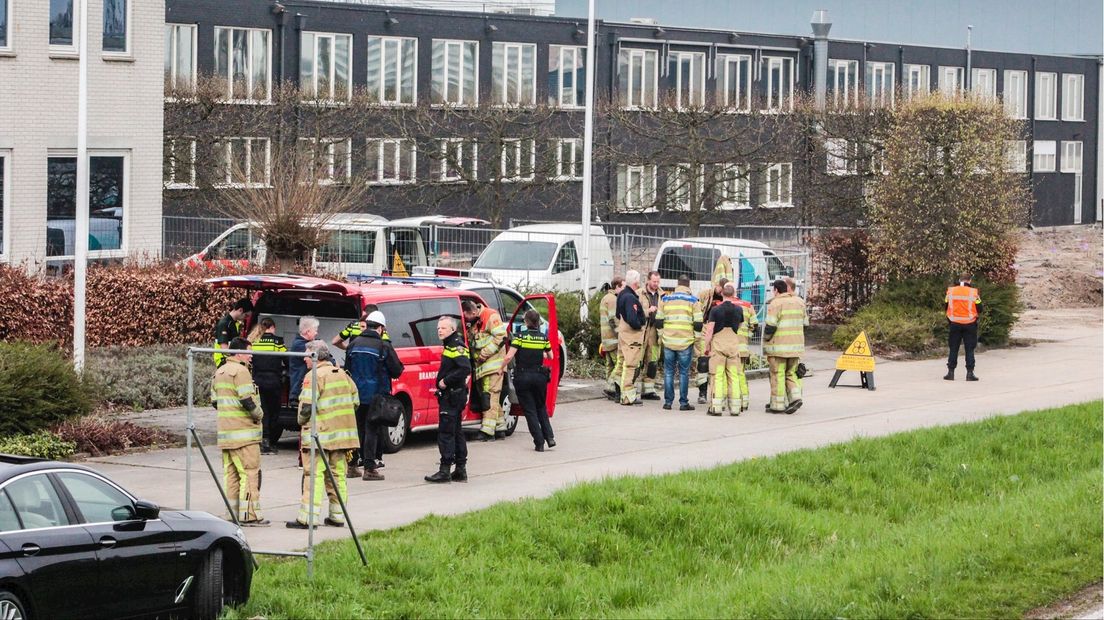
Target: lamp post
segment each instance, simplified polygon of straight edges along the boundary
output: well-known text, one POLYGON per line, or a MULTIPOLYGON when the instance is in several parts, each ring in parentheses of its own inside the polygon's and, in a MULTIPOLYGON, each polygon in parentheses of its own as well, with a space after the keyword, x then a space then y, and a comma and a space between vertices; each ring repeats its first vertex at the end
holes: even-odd
POLYGON ((77 155, 76 174, 77 178, 74 247, 73 361, 75 370, 79 373, 83 372, 85 360, 85 332, 86 282, 89 224, 89 162, 87 144, 88 86, 88 17, 89 1, 73 3, 80 9, 80 19, 77 37, 79 59, 77 141, 77 155))
POLYGON ((581 223, 581 234, 582 290, 583 300, 580 306, 580 318, 586 321, 588 314, 589 279, 592 273, 590 239, 591 206, 593 159, 594 87, 595 47, 595 0, 588 0, 588 13, 585 80, 585 112, 581 223))

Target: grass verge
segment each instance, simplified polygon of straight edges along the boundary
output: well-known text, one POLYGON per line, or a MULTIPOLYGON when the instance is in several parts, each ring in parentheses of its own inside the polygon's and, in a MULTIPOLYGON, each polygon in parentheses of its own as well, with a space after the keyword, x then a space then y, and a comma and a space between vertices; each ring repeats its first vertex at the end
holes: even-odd
POLYGON ((249 605, 229 613, 231 617, 659 617, 1014 617, 1102 578, 1102 402, 1096 402, 796 452, 708 470, 656 477, 626 478, 580 485, 546 499, 507 503, 459 517, 429 517, 406 527, 364 535, 371 566, 362 569, 351 542, 325 544, 317 556, 315 582, 306 581, 303 562, 265 561, 256 576, 249 605))

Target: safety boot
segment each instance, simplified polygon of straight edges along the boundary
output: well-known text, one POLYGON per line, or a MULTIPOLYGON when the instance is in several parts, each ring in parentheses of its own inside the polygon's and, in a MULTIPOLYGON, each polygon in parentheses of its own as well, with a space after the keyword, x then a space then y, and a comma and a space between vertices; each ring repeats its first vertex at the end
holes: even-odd
POLYGON ((464 483, 468 482, 468 477, 466 471, 466 466, 460 465, 456 465, 454 470, 451 475, 451 481, 455 482, 464 483))
POLYGON ((438 471, 433 474, 424 477, 425 481, 432 483, 449 483, 451 479, 450 470, 449 466, 445 465, 441 465, 438 471))
POLYGON ((707 385, 699 386, 699 392, 697 400, 697 404, 707 404, 707 385))
POLYGON ((967 370, 966 381, 979 381, 979 378, 974 374, 973 370, 967 370))
POLYGON ((953 381, 955 377, 954 376, 955 372, 953 368, 949 368, 947 373, 946 374, 943 378, 944 380, 953 381))

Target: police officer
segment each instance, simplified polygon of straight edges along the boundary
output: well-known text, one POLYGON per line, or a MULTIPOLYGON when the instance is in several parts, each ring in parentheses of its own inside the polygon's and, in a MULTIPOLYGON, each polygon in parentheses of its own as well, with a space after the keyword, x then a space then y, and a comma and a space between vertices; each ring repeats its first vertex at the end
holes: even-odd
POLYGON ((707 414, 715 416, 723 415, 723 410, 727 407, 731 415, 738 415, 748 408, 743 399, 740 377, 742 370, 742 360, 740 354, 738 332, 744 321, 743 308, 735 303, 735 287, 730 282, 722 288, 723 302, 710 310, 709 322, 705 330, 705 347, 710 356, 710 373, 713 383, 712 402, 707 414))
POLYGON ((662 296, 655 321, 663 350, 664 370, 664 410, 671 410, 674 397, 674 381, 677 375, 679 382, 679 393, 680 411, 691 411, 695 409, 688 399, 689 377, 694 344, 701 339, 702 315, 698 300, 690 291, 690 276, 685 274, 678 278, 677 285, 673 293, 662 296))
POLYGON ((600 302, 600 327, 601 341, 600 354, 605 358, 607 374, 607 386, 604 392, 611 400, 618 400, 620 391, 621 358, 618 352, 618 343, 616 313, 617 297, 624 286, 624 277, 616 276, 611 280, 609 288, 600 302))
POLYGON ((439 411, 438 444, 441 459, 439 471, 424 477, 430 483, 466 482, 467 447, 461 426, 461 417, 468 399, 467 380, 471 372, 471 363, 468 352, 458 331, 459 323, 454 317, 443 316, 438 320, 437 333, 443 344, 441 364, 435 380, 439 411), (455 463, 455 471, 449 471, 455 463))
MULTIPOLYGON (((287 358, 276 356, 257 356, 253 361, 253 377, 260 395, 260 401, 264 416, 263 421, 263 437, 261 445, 261 455, 277 454, 276 445, 282 433, 282 429, 278 423, 283 387, 283 375, 287 365, 287 358)), ((258 325, 262 332, 258 339, 253 342, 252 350, 256 351, 287 352, 283 338, 276 334, 276 323, 271 317, 264 317, 258 325)))
MULTIPOLYGON (((377 304, 365 304, 363 311, 359 320, 351 322, 344 328, 331 340, 331 344, 343 350, 347 349, 350 340, 359 335, 366 329, 367 318, 371 313, 379 311, 377 304)), ((385 327, 382 334, 383 341, 390 341, 385 327)))
POLYGON ((964 273, 959 279, 958 285, 947 288, 945 300, 949 328, 948 339, 949 354, 947 364, 948 372, 943 379, 953 381, 955 372, 960 344, 965 344, 966 381, 979 381, 978 377, 974 374, 975 362, 974 352, 977 344, 979 311, 982 303, 978 289, 972 287, 971 276, 964 273))
POLYGON ((636 290, 640 287, 640 275, 638 271, 628 270, 625 277, 625 285, 617 299, 616 316, 619 320, 617 331, 618 335, 618 349, 622 362, 620 403, 625 406, 642 405, 642 401, 638 395, 635 383, 640 372, 643 358, 645 315, 641 307, 640 298, 636 290))
POLYGON ((517 359, 514 371, 514 387, 525 415, 528 427, 533 439, 536 451, 543 452, 546 444, 550 448, 556 445, 546 406, 547 389, 551 377, 549 368, 543 365, 543 361, 553 357, 549 340, 540 330, 540 316, 537 311, 530 309, 523 314, 526 330, 510 342, 503 369, 503 373, 511 360, 517 359))
MULTIPOLYGON (((216 323, 214 330, 214 348, 229 348, 228 344, 232 339, 242 336, 243 322, 244 317, 253 310, 253 303, 247 298, 242 298, 234 303, 230 310, 216 323)), ((220 353, 214 353, 213 358, 217 369, 225 362, 225 356, 220 353)))
POLYGON ((386 325, 385 315, 377 310, 366 317, 364 330, 349 341, 346 357, 346 369, 352 377, 358 389, 360 404, 356 411, 356 421, 360 439, 360 452, 363 469, 362 480, 383 480, 384 476, 377 470, 383 467, 382 459, 386 426, 368 421, 369 411, 377 394, 391 394, 391 381, 400 377, 404 367, 391 343, 381 338, 386 325))
MULTIPOLYGON (((257 404, 258 394, 247 365, 253 356, 247 353, 235 353, 226 358, 214 375, 211 388, 211 400, 217 411, 217 444, 223 454, 224 486, 234 516, 241 525, 258 526, 268 525, 269 521, 263 518, 260 511, 260 444, 262 440, 262 408, 257 404)), ((226 343, 226 349, 247 350, 251 345, 245 338, 236 337, 226 343)))

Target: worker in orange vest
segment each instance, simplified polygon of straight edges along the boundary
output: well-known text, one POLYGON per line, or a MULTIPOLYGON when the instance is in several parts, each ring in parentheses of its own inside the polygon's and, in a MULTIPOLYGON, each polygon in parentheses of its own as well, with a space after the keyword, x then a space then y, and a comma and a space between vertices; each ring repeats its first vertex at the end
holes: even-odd
POLYGON ((949 351, 947 364, 948 372, 943 378, 953 382, 960 344, 965 343, 966 381, 979 381, 978 377, 974 374, 975 362, 974 352, 978 339, 978 319, 981 301, 978 289, 971 287, 971 275, 964 274, 959 279, 959 285, 948 287, 945 300, 947 317, 949 322, 949 351))

